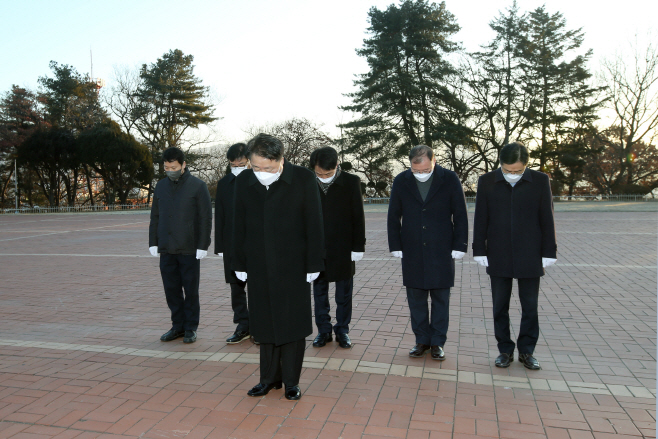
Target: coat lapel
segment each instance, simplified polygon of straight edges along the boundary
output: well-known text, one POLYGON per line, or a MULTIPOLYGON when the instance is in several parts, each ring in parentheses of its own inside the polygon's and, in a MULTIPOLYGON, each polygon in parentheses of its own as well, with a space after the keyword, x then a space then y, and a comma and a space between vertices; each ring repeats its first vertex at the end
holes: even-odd
POLYGON ((417 185, 416 180, 412 173, 409 169, 405 171, 406 175, 404 180, 406 184, 408 189, 411 193, 418 201, 420 204, 424 204, 417 185))
POLYGON ((430 189, 425 200, 425 203, 428 203, 431 199, 438 191, 443 182, 444 178, 444 169, 437 165, 435 165, 433 179, 430 189))

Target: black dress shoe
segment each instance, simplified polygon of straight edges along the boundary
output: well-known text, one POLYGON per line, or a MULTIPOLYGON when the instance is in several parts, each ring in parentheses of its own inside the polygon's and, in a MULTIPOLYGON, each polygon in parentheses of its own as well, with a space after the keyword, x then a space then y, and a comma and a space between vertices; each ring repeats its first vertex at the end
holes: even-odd
POLYGON ((285 398, 289 400, 299 400, 301 396, 301 391, 298 385, 294 386, 286 386, 285 391, 285 398))
POLYGON ((344 333, 340 333, 342 334, 336 334, 336 339, 338 342, 340 347, 343 348, 351 348, 352 344, 348 334, 344 333))
POLYGON ((333 340, 332 338, 332 334, 330 333, 319 333, 316 337, 313 342, 313 346, 316 347, 321 347, 325 346, 327 342, 331 342, 333 340))
POLYGON ((167 332, 161 336, 160 340, 165 342, 174 340, 175 339, 185 336, 185 332, 172 329, 167 332))
POLYGON ((445 354, 442 346, 431 346, 431 358, 437 360, 441 361, 445 360, 445 354))
POLYGON ((426 352, 430 349, 430 345, 420 344, 416 344, 411 350, 409 354, 410 357, 419 358, 425 355, 426 352))
POLYGON ((192 343, 196 341, 197 339, 197 332, 192 330, 186 330, 184 335, 184 339, 183 342, 186 343, 192 343))
POLYGON ((541 367, 539 363, 532 355, 533 354, 519 354, 519 361, 523 363, 524 366, 528 369, 534 370, 538 370, 542 368, 541 367))
POLYGON ((227 345, 228 344, 237 344, 249 338, 250 338, 250 333, 247 331, 236 331, 233 335, 226 340, 227 345))
POLYGON ((255 386, 247 392, 248 396, 256 397, 263 396, 269 393, 270 389, 280 389, 282 386, 282 382, 275 383, 269 384, 264 384, 260 383, 255 386))
POLYGON ((513 353, 511 354, 506 353, 502 353, 496 358, 495 362, 495 366, 498 367, 505 368, 509 367, 511 362, 515 360, 514 359, 513 353))

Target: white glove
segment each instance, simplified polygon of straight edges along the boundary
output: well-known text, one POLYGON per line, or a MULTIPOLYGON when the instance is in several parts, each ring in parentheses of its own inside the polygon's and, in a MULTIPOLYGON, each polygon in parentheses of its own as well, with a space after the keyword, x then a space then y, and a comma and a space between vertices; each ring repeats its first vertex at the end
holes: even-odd
POLYGON ((452 258, 457 259, 462 259, 465 255, 467 253, 463 252, 454 250, 452 252, 452 258))
POLYGON ((320 272, 315 272, 317 273, 307 273, 306 277, 306 281, 310 283, 317 279, 319 276, 320 272))
POLYGON ((474 259, 479 265, 486 267, 488 267, 488 260, 487 256, 475 256, 474 259))
POLYGON ((206 257, 207 255, 207 251, 203 250, 197 249, 196 255, 196 259, 198 259, 200 260, 206 257))
POLYGON ((237 278, 243 282, 246 282, 247 280, 247 273, 245 272, 240 272, 236 271, 235 273, 237 278))
POLYGON ((549 258, 542 258, 542 263, 544 268, 548 267, 556 263, 557 259, 549 258))
POLYGON ((223 258, 223 253, 217 253, 215 254, 221 258, 223 258))
POLYGON ((364 256, 364 252, 351 252, 351 260, 356 262, 360 261, 363 257, 364 256))
POLYGON ((158 246, 152 246, 150 247, 149 248, 150 254, 155 257, 159 256, 158 255, 158 246))
POLYGON ((401 258, 403 257, 402 252, 403 251, 394 251, 390 253, 393 254, 391 255, 397 258, 401 258))

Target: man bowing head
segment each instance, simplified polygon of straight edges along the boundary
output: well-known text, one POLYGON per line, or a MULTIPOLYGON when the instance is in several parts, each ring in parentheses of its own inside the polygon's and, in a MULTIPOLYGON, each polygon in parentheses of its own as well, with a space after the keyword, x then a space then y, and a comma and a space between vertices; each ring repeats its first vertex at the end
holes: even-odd
POLYGON ((324 269, 324 243, 321 204, 318 186, 312 171, 292 164, 284 159, 284 145, 275 137, 261 133, 249 141, 247 152, 252 168, 242 172, 236 179, 235 210, 235 246, 234 268, 237 278, 250 283, 248 299, 251 333, 260 343, 260 383, 247 392, 249 396, 262 396, 285 385, 285 398, 296 401, 301 395, 299 384, 305 348, 305 338, 312 333, 311 284, 324 269))
POLYGON ((389 248, 394 256, 402 259, 403 284, 407 289, 407 296, 411 317, 411 324, 417 343, 411 350, 409 356, 417 358, 422 357, 431 349, 431 358, 440 361, 445 359, 443 347, 446 341, 449 322, 449 307, 450 289, 454 284, 455 265, 453 259, 461 259, 467 250, 468 230, 466 203, 460 180, 455 172, 437 166, 432 149, 424 145, 418 145, 409 151, 410 169, 399 174, 395 179, 392 188, 388 213, 388 236, 389 248), (428 295, 431 300, 431 313, 428 309, 428 295))

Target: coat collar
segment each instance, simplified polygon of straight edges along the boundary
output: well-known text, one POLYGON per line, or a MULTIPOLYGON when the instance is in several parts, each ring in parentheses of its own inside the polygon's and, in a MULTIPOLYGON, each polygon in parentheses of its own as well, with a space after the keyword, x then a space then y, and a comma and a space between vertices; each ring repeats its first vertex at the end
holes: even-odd
POLYGON ((417 199, 421 204, 427 203, 439 189, 443 181, 445 172, 443 168, 438 165, 435 165, 433 173, 433 177, 431 185, 425 201, 423 201, 414 176, 410 169, 407 169, 404 173, 405 181, 412 193, 417 199))
MULTIPOLYGON (((494 182, 496 183, 500 181, 506 181, 502 172, 502 170, 499 166, 494 172, 495 178, 494 177, 494 182)), ((532 182, 532 171, 528 168, 527 167, 523 174, 521 180, 526 180, 524 181, 532 182)))

